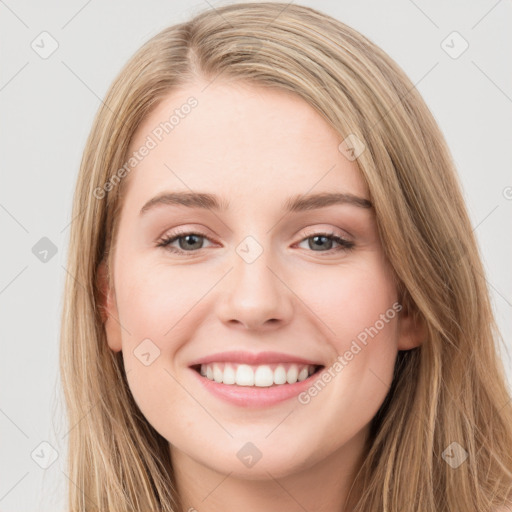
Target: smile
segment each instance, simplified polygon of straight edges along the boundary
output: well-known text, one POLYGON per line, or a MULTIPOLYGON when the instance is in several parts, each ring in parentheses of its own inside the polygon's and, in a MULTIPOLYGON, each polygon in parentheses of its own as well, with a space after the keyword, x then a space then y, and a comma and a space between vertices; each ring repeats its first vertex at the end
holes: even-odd
POLYGON ((253 365, 225 362, 215 362, 206 364, 197 365, 193 368, 209 380, 228 385, 244 386, 251 387, 264 387, 279 386, 289 384, 293 384, 303 381, 314 374, 322 368, 322 365, 317 365, 290 363, 279 363, 271 364, 253 365))

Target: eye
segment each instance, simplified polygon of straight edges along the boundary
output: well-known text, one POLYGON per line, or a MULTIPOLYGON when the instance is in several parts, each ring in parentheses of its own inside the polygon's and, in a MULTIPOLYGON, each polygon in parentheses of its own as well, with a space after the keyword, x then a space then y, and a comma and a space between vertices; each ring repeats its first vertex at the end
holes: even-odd
POLYGON ((353 248, 356 244, 339 236, 332 232, 329 233, 317 233, 305 237, 300 243, 308 241, 308 248, 312 249, 315 252, 323 252, 327 253, 343 251, 347 251, 353 248), (339 247, 332 249, 333 242, 339 245, 339 247), (317 247, 327 249, 318 251, 314 249, 317 247))
MULTIPOLYGON (((157 243, 157 247, 163 247, 171 252, 184 255, 188 255, 201 249, 203 249, 201 240, 210 240, 206 236, 196 232, 183 232, 175 232, 165 236, 157 243), (178 242, 178 247, 172 246, 175 242, 178 242)), ((307 246, 315 252, 324 252, 327 253, 351 250, 356 244, 339 236, 332 232, 329 233, 315 233, 312 235, 306 236, 302 233, 303 238, 300 243, 310 241, 307 246), (333 243, 338 244, 338 248, 332 248, 333 243), (316 248, 327 249, 317 251, 316 248)))
POLYGON ((210 240, 204 235, 193 232, 175 232, 165 236, 158 242, 157 246, 165 248, 171 252, 181 254, 193 252, 203 248, 202 246, 201 239, 205 239, 210 240), (179 247, 173 247, 171 244, 175 243, 177 240, 179 247))

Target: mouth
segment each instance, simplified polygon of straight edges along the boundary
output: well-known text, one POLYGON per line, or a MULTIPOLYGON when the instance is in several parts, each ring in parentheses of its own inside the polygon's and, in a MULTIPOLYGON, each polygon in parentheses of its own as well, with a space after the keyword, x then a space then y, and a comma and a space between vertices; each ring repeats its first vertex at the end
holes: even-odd
POLYGON ((231 362, 212 362, 214 363, 196 364, 189 367, 198 373, 203 378, 217 383, 235 387, 272 388, 284 386, 289 386, 307 380, 323 370, 326 366, 297 363, 279 363, 255 365, 243 364, 231 362))

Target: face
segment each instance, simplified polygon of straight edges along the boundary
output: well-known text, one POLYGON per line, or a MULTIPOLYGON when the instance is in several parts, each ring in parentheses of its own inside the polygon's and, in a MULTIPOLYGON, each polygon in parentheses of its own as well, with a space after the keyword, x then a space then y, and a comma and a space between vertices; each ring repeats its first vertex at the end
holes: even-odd
POLYGON ((255 479, 290 474, 345 453, 357 439, 363 439, 390 386, 397 352, 417 346, 418 339, 407 315, 398 311, 396 288, 378 236, 374 210, 366 204, 369 192, 356 164, 337 149, 343 139, 303 100, 287 92, 266 90, 245 84, 213 84, 203 91, 204 84, 194 85, 168 96, 137 130, 130 153, 145 145, 153 147, 129 174, 113 259, 113 287, 106 291, 108 316, 106 327, 110 349, 122 351, 129 385, 138 406, 151 425, 170 443, 171 454, 189 458, 202 466, 255 479), (190 199, 180 202, 176 193, 210 194, 216 198, 219 208, 208 198, 201 203, 190 199), (339 194, 340 202, 307 202, 308 195, 339 194), (181 112, 168 134, 162 128, 176 109, 181 112), (182 108, 192 95, 198 102, 193 108, 182 108), (287 207, 298 197, 301 201, 291 212, 287 207))

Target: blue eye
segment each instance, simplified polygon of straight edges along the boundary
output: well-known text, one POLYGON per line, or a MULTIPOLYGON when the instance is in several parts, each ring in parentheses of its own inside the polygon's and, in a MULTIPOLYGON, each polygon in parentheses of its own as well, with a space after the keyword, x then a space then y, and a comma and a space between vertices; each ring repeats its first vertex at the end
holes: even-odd
POLYGON ((198 233, 190 232, 188 233, 172 234, 160 240, 158 244, 159 247, 163 247, 174 253, 183 254, 189 252, 197 252, 197 250, 202 249, 202 245, 198 240, 203 239, 208 239, 207 237, 198 233), (170 245, 177 241, 179 242, 179 248, 170 245), (201 247, 198 247, 199 244, 201 247))
MULTIPOLYGON (((194 232, 182 232, 178 233, 173 233, 164 237, 158 242, 157 246, 162 247, 174 253, 188 256, 197 251, 203 249, 201 239, 209 240, 207 236, 194 232), (178 242, 179 247, 173 247, 171 244, 178 242)), ((303 238, 300 243, 310 240, 313 242, 308 243, 308 247, 314 252, 329 253, 343 251, 347 251, 353 248, 356 244, 332 233, 316 233, 303 238), (327 247, 327 250, 322 250, 318 251, 314 250, 315 244, 321 249, 327 247), (332 248, 333 242, 340 246, 336 248, 332 248)))
POLYGON ((352 249, 355 245, 354 243, 336 235, 333 233, 317 233, 304 238, 300 243, 309 240, 308 247, 313 248, 315 244, 320 244, 319 247, 328 247, 327 251, 312 251, 315 252, 335 252, 352 249), (333 242, 338 244, 340 247, 332 249, 333 242))

